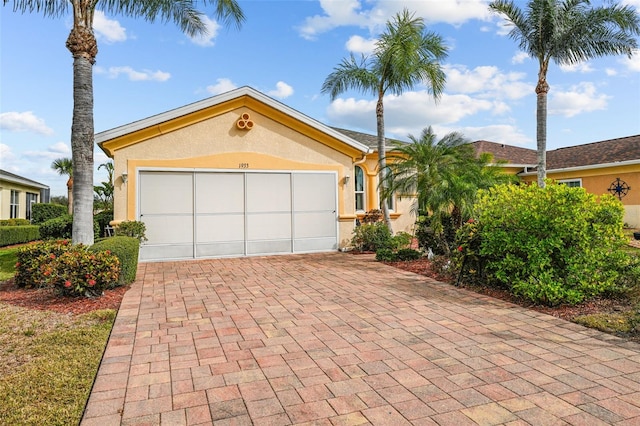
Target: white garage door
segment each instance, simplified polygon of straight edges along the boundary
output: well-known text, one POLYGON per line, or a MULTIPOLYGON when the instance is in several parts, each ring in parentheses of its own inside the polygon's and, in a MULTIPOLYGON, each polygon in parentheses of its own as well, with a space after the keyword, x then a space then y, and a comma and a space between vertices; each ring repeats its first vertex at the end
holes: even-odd
POLYGON ((140 207, 139 219, 145 223, 148 241, 141 246, 141 260, 183 259, 192 258, 311 252, 337 250, 336 173, 316 172, 257 173, 243 172, 178 172, 142 171, 139 180, 140 207))

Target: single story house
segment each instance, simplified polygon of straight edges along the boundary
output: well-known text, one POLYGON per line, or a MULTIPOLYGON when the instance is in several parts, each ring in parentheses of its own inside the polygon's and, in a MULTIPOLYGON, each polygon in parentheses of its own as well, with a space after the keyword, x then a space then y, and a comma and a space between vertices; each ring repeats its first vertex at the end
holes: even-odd
MULTIPOLYGON (((620 199, 625 208, 624 222, 631 228, 640 228, 640 135, 631 136, 572 146, 547 151, 547 178, 572 186, 583 187, 587 191, 596 195, 611 194, 620 199)), ((472 144, 477 152, 490 152, 496 160, 503 160, 508 163, 503 166, 507 172, 517 174, 526 182, 537 182, 537 150, 484 141, 477 141, 472 144)))
MULTIPOLYGON (((249 87, 242 87, 232 91, 96 134, 95 139, 100 147, 114 162, 114 224, 127 220, 144 221, 148 241, 141 246, 141 261, 297 253, 337 250, 348 246, 358 217, 379 206, 376 170, 377 154, 370 144, 370 136, 329 127, 249 87)), ((411 212, 411 198, 399 197, 391 201, 393 231, 411 231, 415 220, 411 212)))
POLYGON ((18 218, 30 220, 32 205, 39 202, 48 203, 50 194, 50 187, 27 178, 0 169, 0 219, 9 219, 18 218))

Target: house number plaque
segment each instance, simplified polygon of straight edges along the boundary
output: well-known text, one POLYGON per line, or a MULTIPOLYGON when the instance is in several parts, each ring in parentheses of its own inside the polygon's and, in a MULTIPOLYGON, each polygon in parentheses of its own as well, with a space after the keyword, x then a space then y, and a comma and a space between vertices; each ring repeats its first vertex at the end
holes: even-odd
POLYGON ((249 167, 249 163, 239 163, 239 168, 242 169, 248 169, 249 167))

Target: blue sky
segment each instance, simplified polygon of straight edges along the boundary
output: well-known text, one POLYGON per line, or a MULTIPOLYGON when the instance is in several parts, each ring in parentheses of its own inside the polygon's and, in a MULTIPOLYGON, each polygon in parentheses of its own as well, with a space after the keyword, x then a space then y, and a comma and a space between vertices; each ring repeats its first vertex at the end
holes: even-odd
MULTIPOLYGON (((375 100, 371 95, 348 91, 333 101, 319 91, 325 78, 344 57, 369 53, 385 22, 404 7, 424 18, 429 30, 441 35, 451 50, 444 64, 448 82, 440 103, 434 104, 424 85, 402 95, 385 98, 387 136, 406 140, 409 133, 417 136, 430 124, 440 137, 451 131, 459 131, 472 140, 482 139, 535 149, 535 87, 538 64, 525 56, 507 36, 502 19, 489 13, 486 0, 381 1, 377 0, 297 1, 239 0, 247 19, 240 30, 220 26, 208 11, 209 37, 193 40, 183 34, 171 23, 153 23, 96 12, 94 27, 98 40, 99 51, 94 71, 95 132, 104 131, 248 84, 324 124, 375 134, 375 100)), ((49 185, 53 195, 66 195, 65 178, 57 176, 49 167, 54 158, 71 157, 70 134, 72 107, 72 58, 64 45, 71 26, 71 16, 52 20, 36 14, 13 13, 11 3, 0 10, 0 168, 49 185)), ((549 85, 548 149, 640 134, 640 52, 629 59, 623 56, 598 59, 568 69, 551 65, 548 76, 549 85)), ((96 166, 108 158, 96 147, 96 166)), ((640 10, 640 0, 622 0, 640 10)), ((106 178, 103 170, 96 173, 96 184, 106 178)))

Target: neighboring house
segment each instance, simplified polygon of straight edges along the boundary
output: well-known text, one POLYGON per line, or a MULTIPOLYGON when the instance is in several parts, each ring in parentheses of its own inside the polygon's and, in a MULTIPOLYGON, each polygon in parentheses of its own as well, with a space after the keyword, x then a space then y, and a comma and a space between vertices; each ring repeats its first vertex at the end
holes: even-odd
POLYGON ((31 214, 32 204, 40 202, 49 203, 50 187, 40 183, 0 169, 0 219, 4 219, 19 218, 31 220, 31 214))
MULTIPOLYGON (((242 87, 232 91, 97 134, 95 140, 105 153, 114 160, 114 223, 126 220, 139 220, 145 223, 148 241, 141 247, 141 260, 155 260, 328 251, 348 246, 359 214, 378 206, 377 183, 375 172, 376 155, 363 138, 371 136, 331 128, 249 87, 242 87)), ((411 213, 411 199, 405 198, 392 201, 394 231, 410 231, 415 221, 411 213)))
MULTIPOLYGON (((611 194, 619 198, 625 207, 624 221, 629 227, 640 228, 640 135, 635 135, 547 151, 547 178, 572 186, 584 187, 586 191, 597 195, 611 194)), ((494 159, 508 161, 504 169, 519 176, 526 182, 535 182, 537 178, 536 170, 537 158, 536 150, 517 147, 485 141, 479 141, 472 143, 477 152, 488 152, 493 154, 494 159)))

